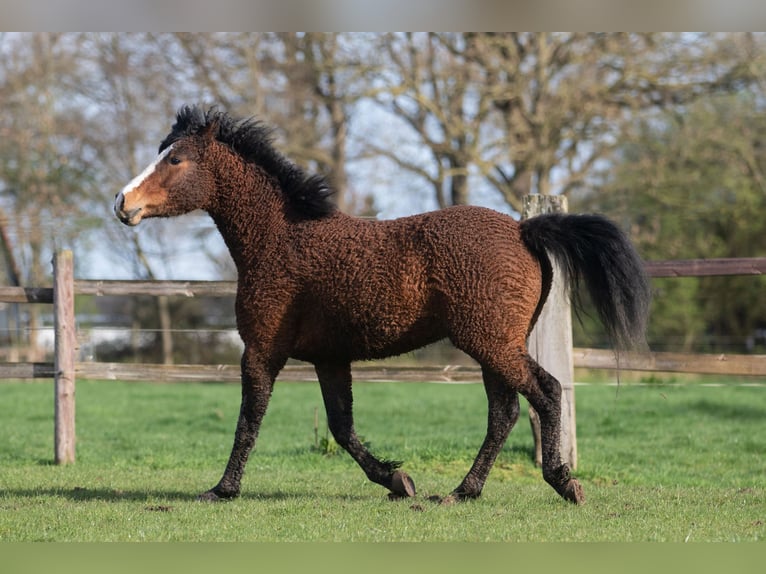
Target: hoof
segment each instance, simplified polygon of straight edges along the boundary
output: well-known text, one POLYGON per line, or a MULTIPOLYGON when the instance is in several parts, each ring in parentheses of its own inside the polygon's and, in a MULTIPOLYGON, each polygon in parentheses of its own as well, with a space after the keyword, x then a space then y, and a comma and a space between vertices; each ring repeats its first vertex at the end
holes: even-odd
POLYGON ((392 482, 391 491, 394 496, 403 498, 410 497, 414 497, 416 493, 414 482, 407 474, 401 471, 395 471, 392 477, 392 482))
POLYGON ((440 505, 444 506, 448 506, 464 502, 471 500, 476 500, 481 496, 481 492, 475 493, 467 493, 460 491, 454 491, 447 496, 441 499, 440 505))
POLYGON ((575 504, 583 504, 585 500, 584 492, 582 487, 578 480, 574 479, 570 479, 567 483, 562 494, 563 498, 575 504))
POLYGON ((236 494, 230 496, 217 494, 214 490, 210 490, 201 494, 197 498, 198 501, 207 502, 225 502, 230 500, 236 497, 236 494))

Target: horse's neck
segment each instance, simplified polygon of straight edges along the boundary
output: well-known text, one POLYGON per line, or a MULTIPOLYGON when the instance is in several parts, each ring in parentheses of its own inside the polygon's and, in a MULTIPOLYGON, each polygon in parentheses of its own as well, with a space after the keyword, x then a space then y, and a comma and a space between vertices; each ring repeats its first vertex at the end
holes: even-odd
POLYGON ((261 178, 255 178, 244 186, 229 186, 222 195, 223 199, 219 203, 210 213, 220 232, 241 275, 243 269, 250 268, 259 257, 281 244, 280 238, 285 231, 286 223, 284 219, 282 201, 272 183, 261 178))

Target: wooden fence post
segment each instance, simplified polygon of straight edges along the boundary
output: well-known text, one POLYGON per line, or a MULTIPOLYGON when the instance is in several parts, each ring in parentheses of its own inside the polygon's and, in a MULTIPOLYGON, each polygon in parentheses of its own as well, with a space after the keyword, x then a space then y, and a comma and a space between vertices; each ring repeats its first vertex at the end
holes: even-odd
POLYGON ((53 261, 54 281, 53 295, 55 342, 54 351, 55 425, 54 432, 55 464, 66 464, 75 462, 75 357, 77 346, 75 324, 74 299, 74 274, 73 253, 69 249, 55 253, 53 261))
MULTIPOLYGON (((561 281, 557 263, 553 260, 554 277, 550 293, 528 341, 529 354, 561 383, 562 388, 561 411, 561 442, 560 449, 562 461, 568 464, 573 471, 577 468, 577 454, 575 408, 572 328, 570 298, 561 281)), ((536 195, 524 196, 522 215, 524 219, 540 214, 562 212, 567 212, 567 200, 565 196, 536 195)), ((533 408, 529 407, 529 415, 535 441, 535 457, 537 465, 542 463, 539 422, 533 408)))

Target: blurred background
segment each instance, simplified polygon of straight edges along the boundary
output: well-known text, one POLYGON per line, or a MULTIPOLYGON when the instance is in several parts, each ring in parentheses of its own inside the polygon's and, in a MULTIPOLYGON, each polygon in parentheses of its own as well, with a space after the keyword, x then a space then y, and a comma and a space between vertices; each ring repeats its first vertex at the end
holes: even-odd
MULTIPOLYGON (((766 256, 766 34, 750 32, 688 33, 382 33, 20 33, 2 32, 0 46, 0 285, 50 286, 52 253, 58 248, 74 250, 77 279, 235 279, 235 269, 211 221, 204 213, 146 223, 134 230, 121 225, 111 213, 114 195, 153 159, 181 104, 215 104, 236 116, 255 116, 274 127, 278 147, 295 162, 330 179, 341 211, 365 217, 386 219, 458 204, 481 204, 517 217, 526 194, 566 194, 570 212, 602 212, 628 232, 645 260, 766 256)), ((82 359, 206 363, 236 363, 240 352, 231 299, 77 297, 82 359), (173 337, 161 337, 170 324, 173 337)), ((655 278, 649 343, 656 351, 766 353, 766 277, 655 278)), ((39 305, 0 303, 0 360, 42 360, 52 349, 51 313, 39 305)), ((575 347, 606 347, 608 340, 587 313, 575 325, 575 347)), ((438 347, 417 356, 428 362, 455 362, 451 349, 438 347)))

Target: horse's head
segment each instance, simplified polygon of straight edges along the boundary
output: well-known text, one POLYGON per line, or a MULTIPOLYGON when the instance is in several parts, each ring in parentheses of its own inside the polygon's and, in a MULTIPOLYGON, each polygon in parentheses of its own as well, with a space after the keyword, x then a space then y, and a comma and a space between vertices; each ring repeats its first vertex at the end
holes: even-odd
POLYGON ((114 206, 115 214, 125 225, 135 226, 143 219, 153 217, 167 217, 184 214, 197 209, 208 209, 214 186, 211 172, 202 165, 206 149, 214 140, 216 125, 211 125, 201 133, 179 138, 171 143, 163 142, 158 157, 116 195, 114 206))
POLYGON ((171 131, 160 146, 157 159, 117 194, 114 206, 115 215, 126 225, 137 225, 143 218, 179 215, 200 208, 215 216, 214 211, 228 205, 238 209, 239 205, 232 195, 235 189, 254 198, 257 190, 269 190, 269 196, 285 207, 285 212, 297 218, 322 218, 334 212, 333 191, 322 177, 309 175, 279 153, 272 144, 272 130, 254 118, 239 120, 213 107, 205 111, 198 106, 184 106, 179 111, 171 131))

